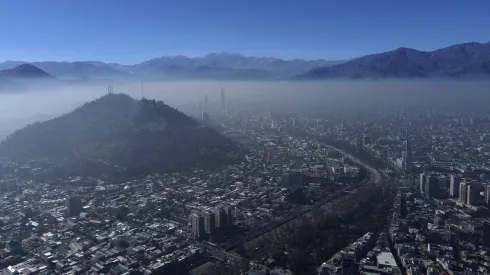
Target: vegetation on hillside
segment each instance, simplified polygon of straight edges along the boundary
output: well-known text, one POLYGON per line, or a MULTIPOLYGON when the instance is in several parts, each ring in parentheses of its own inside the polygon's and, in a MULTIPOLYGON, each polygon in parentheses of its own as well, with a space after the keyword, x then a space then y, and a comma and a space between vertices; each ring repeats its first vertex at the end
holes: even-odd
POLYGON ((198 122, 165 104, 154 100, 145 100, 137 101, 124 94, 109 94, 94 101, 87 103, 70 113, 42 123, 35 123, 15 132, 0 144, 0 156, 26 160, 39 159, 50 159, 62 164, 69 160, 78 159, 145 173, 164 170, 192 165, 210 165, 232 159, 235 155, 236 147, 232 142, 215 130, 208 127, 200 126, 198 122))

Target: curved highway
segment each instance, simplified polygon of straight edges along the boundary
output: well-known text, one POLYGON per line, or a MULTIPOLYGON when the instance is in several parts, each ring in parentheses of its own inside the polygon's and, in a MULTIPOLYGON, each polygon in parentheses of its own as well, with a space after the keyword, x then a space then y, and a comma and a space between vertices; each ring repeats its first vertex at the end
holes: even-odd
POLYGON ((363 166, 371 173, 373 182, 376 184, 380 183, 382 179, 381 175, 379 171, 363 162, 350 154, 345 152, 344 150, 338 148, 324 143, 319 143, 326 147, 336 151, 340 153, 355 163, 359 164, 359 165, 363 166))

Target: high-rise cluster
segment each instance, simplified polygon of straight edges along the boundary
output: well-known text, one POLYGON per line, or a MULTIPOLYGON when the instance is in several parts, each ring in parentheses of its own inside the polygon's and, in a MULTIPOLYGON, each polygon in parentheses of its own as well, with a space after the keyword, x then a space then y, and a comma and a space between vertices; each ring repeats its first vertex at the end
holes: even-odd
POLYGON ((420 182, 419 184, 420 188, 420 192, 424 194, 424 196, 430 199, 431 198, 438 198, 440 194, 440 192, 439 181, 436 175, 430 174, 421 173, 420 176, 420 182))
POLYGON ((197 212, 193 213, 190 217, 190 221, 193 234, 196 238, 201 239, 207 236, 220 232, 222 233, 225 232, 232 227, 233 223, 233 216, 231 207, 225 207, 223 208, 218 208, 214 210, 202 211, 197 212))
POLYGON ((462 204, 471 205, 475 204, 476 201, 478 196, 479 192, 480 189, 478 185, 475 185, 470 182, 461 182, 460 187, 459 196, 459 200, 462 204))

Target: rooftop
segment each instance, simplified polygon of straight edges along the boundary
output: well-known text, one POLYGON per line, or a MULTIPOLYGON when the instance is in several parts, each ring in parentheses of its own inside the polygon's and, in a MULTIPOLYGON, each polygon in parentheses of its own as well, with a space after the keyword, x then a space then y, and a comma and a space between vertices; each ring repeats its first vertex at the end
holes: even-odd
POLYGON ((397 265, 394 257, 392 253, 390 252, 381 252, 377 257, 378 263, 388 266, 397 267, 397 265))

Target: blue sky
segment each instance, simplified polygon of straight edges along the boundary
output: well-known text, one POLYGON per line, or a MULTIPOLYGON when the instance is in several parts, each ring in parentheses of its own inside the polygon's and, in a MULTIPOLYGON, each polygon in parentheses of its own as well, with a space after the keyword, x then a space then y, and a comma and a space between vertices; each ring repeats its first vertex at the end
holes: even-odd
POLYGON ((135 63, 159 56, 180 54, 192 56, 200 56, 210 52, 227 51, 259 56, 273 56, 287 59, 300 58, 314 59, 321 58, 332 60, 349 58, 393 49, 402 46, 425 50, 430 50, 462 42, 490 42, 490 0, 427 0, 423 1, 417 0, 268 0, 0 0, 0 61, 7 60, 37 61, 42 60, 99 60, 108 62, 135 63))

